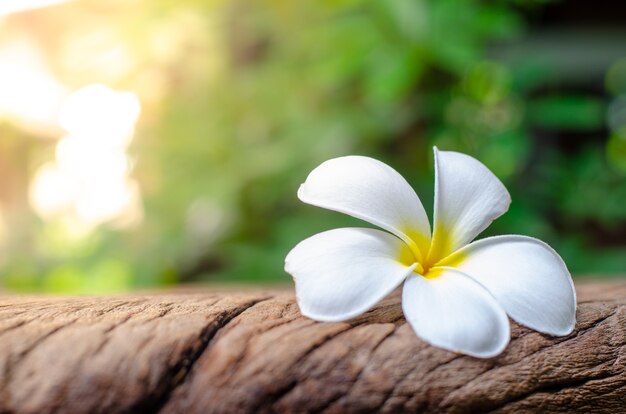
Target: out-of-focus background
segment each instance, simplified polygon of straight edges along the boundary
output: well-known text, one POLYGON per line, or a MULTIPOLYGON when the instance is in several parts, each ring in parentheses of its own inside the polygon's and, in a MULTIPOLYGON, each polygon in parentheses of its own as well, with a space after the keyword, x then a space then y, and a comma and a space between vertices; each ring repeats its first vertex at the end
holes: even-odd
POLYGON ((364 225, 355 219, 301 204, 295 192, 310 170, 326 159, 348 154, 370 155, 386 162, 406 176, 430 212, 433 192, 432 146, 466 152, 480 159, 505 182, 513 197, 511 209, 484 234, 520 233, 538 237, 555 246, 575 275, 615 275, 626 270, 626 6, 616 1, 550 1, 368 0, 302 1, 253 0, 9 0, 0 2, 0 287, 15 291, 103 292, 195 281, 289 282, 283 270, 283 257, 299 240, 325 229, 347 225, 364 225))

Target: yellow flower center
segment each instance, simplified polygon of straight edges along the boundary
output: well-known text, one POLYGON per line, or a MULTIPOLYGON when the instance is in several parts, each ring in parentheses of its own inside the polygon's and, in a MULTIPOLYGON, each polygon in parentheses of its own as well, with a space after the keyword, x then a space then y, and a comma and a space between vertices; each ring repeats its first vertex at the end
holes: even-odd
POLYGON ((451 266, 461 260, 457 253, 451 255, 450 248, 452 241, 450 235, 444 228, 437 228, 433 236, 433 240, 427 240, 417 232, 409 231, 404 232, 414 241, 409 245, 404 244, 398 256, 398 261, 407 266, 411 266, 415 265, 414 272, 421 275, 426 278, 431 279, 439 276, 442 270, 437 267, 442 265, 451 266))
POLYGON ((433 263, 428 261, 421 259, 422 255, 420 251, 415 251, 415 247, 412 248, 404 244, 403 245, 397 259, 399 262, 408 267, 415 265, 414 272, 427 278, 430 278, 431 276, 435 276, 437 272, 430 271, 433 263))

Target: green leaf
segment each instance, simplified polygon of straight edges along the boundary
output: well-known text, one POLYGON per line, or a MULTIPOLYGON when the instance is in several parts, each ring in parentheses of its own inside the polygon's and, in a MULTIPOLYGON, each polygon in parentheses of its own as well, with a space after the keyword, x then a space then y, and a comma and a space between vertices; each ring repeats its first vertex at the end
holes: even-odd
POLYGON ((550 97, 540 98, 530 102, 528 109, 528 119, 531 124, 548 129, 585 130, 593 130, 598 129, 603 125, 606 108, 606 106, 601 100, 586 96, 548 96, 550 97))

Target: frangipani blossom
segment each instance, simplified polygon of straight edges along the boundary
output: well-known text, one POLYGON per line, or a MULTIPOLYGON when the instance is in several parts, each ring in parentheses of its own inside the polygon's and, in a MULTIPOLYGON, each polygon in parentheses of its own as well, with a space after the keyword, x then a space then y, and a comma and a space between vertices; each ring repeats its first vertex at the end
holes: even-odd
POLYGON ((429 220, 418 196, 402 176, 386 164, 371 158, 360 156, 347 156, 326 161, 311 172, 299 189, 298 196, 303 202, 350 215, 380 227, 385 231, 366 228, 341 228, 320 233, 300 242, 286 257, 284 269, 294 277, 298 304, 303 315, 318 321, 343 321, 364 313, 404 282, 402 294, 402 306, 406 319, 419 337, 434 346, 483 358, 495 356, 504 350, 510 338, 509 316, 518 323, 543 333, 560 336, 569 334, 575 326, 576 297, 571 275, 561 257, 544 242, 530 237, 515 235, 491 237, 472 242, 490 223, 508 209, 511 199, 504 185, 482 163, 467 155, 455 152, 439 151, 434 147, 435 175, 434 228, 432 235, 429 220))

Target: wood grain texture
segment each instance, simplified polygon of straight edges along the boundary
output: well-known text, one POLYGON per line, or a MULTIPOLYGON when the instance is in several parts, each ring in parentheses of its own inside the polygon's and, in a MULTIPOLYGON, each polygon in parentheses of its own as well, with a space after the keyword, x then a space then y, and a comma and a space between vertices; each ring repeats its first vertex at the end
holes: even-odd
POLYGON ((185 413, 314 412, 339 413, 350 412, 515 413, 519 412, 594 413, 626 413, 626 280, 601 283, 577 282, 579 303, 576 329, 570 336, 554 338, 512 324, 512 342, 502 355, 486 361, 433 348, 416 337, 403 318, 397 292, 364 315, 344 323, 317 323, 301 317, 291 291, 208 292, 159 294, 107 297, 0 297, 0 413, 115 413, 138 412, 185 413))

